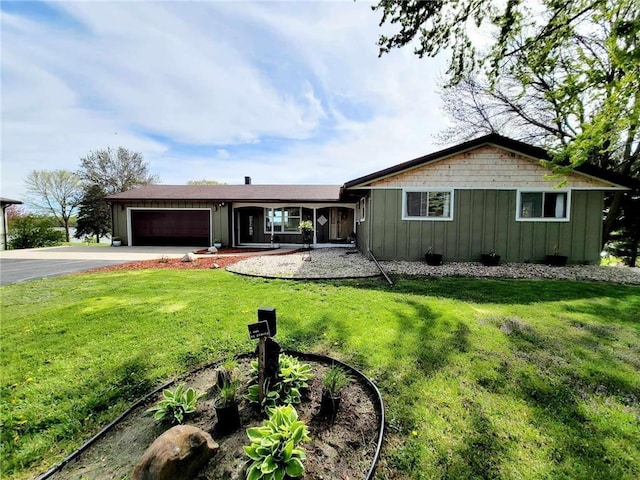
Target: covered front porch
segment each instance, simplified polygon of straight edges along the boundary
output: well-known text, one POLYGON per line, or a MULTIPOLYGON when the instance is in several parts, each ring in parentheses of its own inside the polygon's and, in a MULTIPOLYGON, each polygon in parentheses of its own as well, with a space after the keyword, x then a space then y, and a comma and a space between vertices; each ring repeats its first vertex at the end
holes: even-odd
POLYGON ((355 205, 349 204, 318 205, 268 204, 238 204, 233 206, 232 212, 233 234, 233 246, 242 246, 270 245, 275 243, 285 245, 303 245, 303 239, 299 227, 301 221, 311 221, 314 226, 312 245, 317 246, 343 246, 355 239, 355 205))

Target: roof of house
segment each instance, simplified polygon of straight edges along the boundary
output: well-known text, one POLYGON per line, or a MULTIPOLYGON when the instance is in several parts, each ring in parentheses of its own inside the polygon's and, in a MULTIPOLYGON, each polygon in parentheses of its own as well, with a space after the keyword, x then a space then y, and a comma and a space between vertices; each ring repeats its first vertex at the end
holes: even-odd
POLYGON ((16 204, 23 204, 23 202, 19 200, 14 200, 3 197, 0 197, 0 203, 2 206, 16 204))
MULTIPOLYGON (((433 153, 410 160, 349 181, 344 184, 344 189, 356 188, 380 179, 402 172, 406 170, 440 160, 479 147, 490 144, 536 159, 550 160, 551 156, 546 150, 529 144, 492 133, 433 153)), ((637 187, 636 182, 628 177, 608 171, 592 165, 583 164, 575 168, 575 171, 581 173, 627 187, 637 187)))
POLYGON ((338 185, 272 185, 245 184, 241 185, 149 185, 108 196, 106 200, 112 202, 139 200, 156 200, 225 201, 298 202, 335 202, 340 200, 342 187, 338 185))

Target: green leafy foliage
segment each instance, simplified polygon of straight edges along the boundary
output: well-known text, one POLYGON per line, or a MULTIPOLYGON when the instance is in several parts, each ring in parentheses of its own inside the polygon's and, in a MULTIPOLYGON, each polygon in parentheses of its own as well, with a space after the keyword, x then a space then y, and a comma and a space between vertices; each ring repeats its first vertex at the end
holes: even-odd
POLYGON ((75 238, 91 237, 95 237, 97 244, 101 238, 111 232, 111 211, 109 206, 104 200, 106 194, 100 185, 91 185, 85 188, 80 204, 77 221, 77 226, 75 234, 75 238))
POLYGON ((313 229, 313 222, 309 220, 303 220, 305 221, 301 221, 299 225, 299 229, 302 231, 309 230, 307 231, 312 231, 313 229))
POLYGON ((199 394, 192 388, 184 389, 184 385, 179 385, 174 390, 168 389, 163 390, 163 399, 154 406, 148 409, 147 412, 154 413, 154 419, 158 421, 163 421, 168 420, 173 423, 182 424, 186 416, 196 411, 197 406, 197 402, 204 396, 199 394))
POLYGON ((247 480, 282 480, 287 475, 294 478, 302 476, 304 472, 304 462, 306 458, 305 452, 297 447, 302 441, 309 441, 309 432, 305 423, 299 420, 296 410, 292 405, 273 408, 269 410, 269 419, 260 427, 251 428, 247 429, 247 434, 250 440, 250 445, 242 447, 252 462, 247 470, 247 480))
MULTIPOLYGON (((301 362, 295 358, 282 353, 279 357, 279 373, 277 381, 272 385, 268 386, 266 394, 262 402, 263 407, 273 407, 279 405, 297 404, 301 402, 302 389, 307 388, 308 382, 313 376, 312 370, 310 365, 301 362)), ((258 372, 258 361, 252 361, 252 382, 248 389, 248 398, 251 402, 258 403, 259 399, 258 372)))
POLYGON ((339 396, 343 388, 348 385, 351 379, 349 375, 340 367, 334 364, 326 373, 323 379, 323 391, 328 394, 334 397, 339 396))
POLYGON ((9 223, 9 235, 11 239, 9 243, 10 248, 14 249, 37 248, 41 247, 54 246, 64 242, 65 238, 64 233, 54 229, 54 223, 50 218, 31 214, 13 217, 9 223))
POLYGON ((216 372, 216 406, 221 407, 228 406, 236 402, 241 383, 238 377, 237 368, 237 361, 232 358, 226 360, 216 372))

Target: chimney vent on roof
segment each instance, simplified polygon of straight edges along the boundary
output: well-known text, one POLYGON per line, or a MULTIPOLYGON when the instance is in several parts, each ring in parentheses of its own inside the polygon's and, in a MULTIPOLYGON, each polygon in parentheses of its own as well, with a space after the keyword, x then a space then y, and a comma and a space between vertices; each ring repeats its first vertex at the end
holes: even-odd
POLYGON ((250 176, 246 176, 245 175, 244 180, 245 185, 250 185, 251 183, 251 178, 250 176))

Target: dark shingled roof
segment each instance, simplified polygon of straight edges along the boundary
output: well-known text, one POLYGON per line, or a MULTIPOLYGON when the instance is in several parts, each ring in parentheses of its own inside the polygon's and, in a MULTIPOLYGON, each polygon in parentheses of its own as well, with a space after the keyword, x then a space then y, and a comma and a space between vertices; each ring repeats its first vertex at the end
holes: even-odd
MULTIPOLYGON (((551 160, 551 158, 546 150, 520 141, 515 140, 493 133, 417 158, 393 166, 347 182, 343 185, 347 189, 362 186, 388 176, 393 175, 412 168, 430 163, 475 148, 488 144, 492 144, 537 159, 551 160)), ((592 165, 584 164, 575 168, 575 171, 620 185, 631 188, 638 188, 638 182, 630 177, 607 171, 592 165)))
POLYGON ((251 184, 247 185, 148 185, 124 192, 108 196, 105 200, 112 202, 139 200, 178 200, 201 201, 223 201, 228 202, 237 201, 284 202, 335 202, 340 200, 342 187, 338 185, 264 185, 251 184))
POLYGON ((0 204, 2 204, 2 206, 16 204, 23 204, 23 202, 19 200, 14 200, 3 197, 0 197, 0 204))

